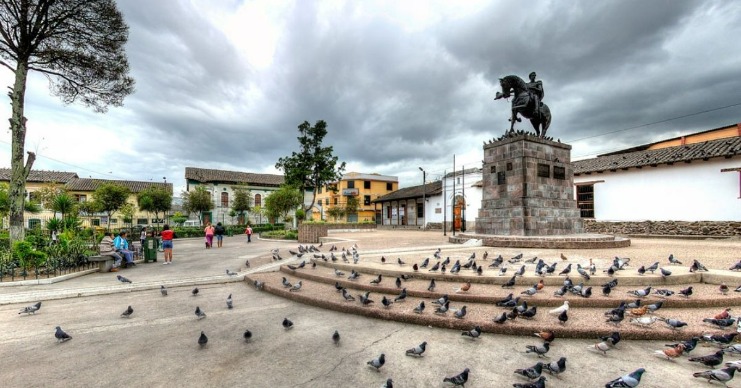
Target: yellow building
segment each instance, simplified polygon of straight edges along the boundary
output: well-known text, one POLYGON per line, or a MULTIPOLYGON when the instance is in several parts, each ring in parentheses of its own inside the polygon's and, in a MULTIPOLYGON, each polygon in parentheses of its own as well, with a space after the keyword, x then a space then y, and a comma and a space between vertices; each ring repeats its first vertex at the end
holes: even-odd
POLYGON ((381 175, 376 173, 368 174, 353 172, 345 173, 340 181, 331 183, 319 189, 315 204, 312 210, 312 220, 319 220, 345 222, 375 222, 378 218, 374 200, 398 189, 398 177, 381 175), (358 208, 357 213, 347 214, 337 219, 331 216, 333 208, 346 208, 349 198, 357 198, 358 208))
MULTIPOLYGON (((137 205, 137 194, 145 189, 153 186, 163 188, 173 193, 172 183, 114 180, 78 178, 77 173, 72 172, 37 170, 31 170, 26 182, 26 200, 35 200, 35 192, 50 185, 64 187, 72 198, 79 202, 92 200, 94 191, 103 183, 115 183, 127 187, 131 193, 127 202, 137 205)), ((25 212, 24 217, 24 225, 29 228, 39 225, 43 226, 46 221, 54 216, 52 209, 42 209, 41 213, 33 213, 25 212)), ((152 214, 138 211, 138 206, 133 218, 133 225, 144 225, 161 224, 163 220, 156 220, 152 214)), ((84 225, 107 225, 107 214, 99 213, 89 217, 80 217, 84 225)), ((111 218, 111 228, 124 227, 122 216, 118 213, 114 213, 111 218)), ((9 183, 12 170, 5 168, 0 168, 0 182, 9 183)))

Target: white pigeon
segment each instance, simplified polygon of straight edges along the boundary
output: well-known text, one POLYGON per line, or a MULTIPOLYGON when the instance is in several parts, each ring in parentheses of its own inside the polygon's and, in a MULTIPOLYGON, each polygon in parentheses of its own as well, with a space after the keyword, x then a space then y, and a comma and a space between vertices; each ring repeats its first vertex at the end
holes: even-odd
POLYGON ((631 318, 630 321, 632 323, 644 326, 649 326, 656 322, 658 318, 654 316, 641 316, 643 317, 635 318, 631 318))
POLYGON ((568 301, 564 301, 562 305, 562 306, 559 307, 551 310, 550 309, 549 314, 554 315, 558 315, 564 312, 569 310, 569 303, 568 301))

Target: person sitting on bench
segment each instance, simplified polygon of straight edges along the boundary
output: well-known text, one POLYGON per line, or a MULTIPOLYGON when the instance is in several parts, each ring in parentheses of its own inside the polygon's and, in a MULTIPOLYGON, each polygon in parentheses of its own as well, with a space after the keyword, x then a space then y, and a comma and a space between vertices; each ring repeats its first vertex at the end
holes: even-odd
POLYGON ((119 271, 119 268, 121 264, 122 258, 116 251, 114 245, 113 234, 110 232, 106 232, 104 236, 99 245, 100 256, 110 256, 114 258, 114 262, 113 266, 110 271, 115 272, 119 271))
POLYGON ((128 242, 126 238, 127 233, 123 230, 113 241, 116 252, 124 256, 126 260, 127 266, 134 266, 136 265, 133 260, 133 252, 129 248, 128 242))

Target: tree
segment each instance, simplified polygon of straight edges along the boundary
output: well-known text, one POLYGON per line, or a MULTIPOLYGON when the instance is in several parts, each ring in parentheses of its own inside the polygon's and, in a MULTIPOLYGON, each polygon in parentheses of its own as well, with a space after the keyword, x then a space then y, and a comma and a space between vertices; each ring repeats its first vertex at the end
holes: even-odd
POLYGON ((194 190, 190 192, 182 192, 183 204, 183 208, 188 214, 192 213, 196 213, 200 222, 202 223, 202 213, 212 210, 214 206, 214 204, 211 198, 211 193, 202 186, 196 186, 194 190))
POLYGON ((83 201, 78 204, 78 210, 83 216, 88 218, 88 223, 92 226, 91 218, 97 213, 102 211, 101 207, 99 202, 94 200, 89 200, 87 201, 83 201))
POLYGON ((243 216, 245 212, 250 210, 250 203, 252 199, 252 196, 250 191, 243 187, 237 187, 234 191, 234 199, 232 205, 232 210, 238 214, 243 216))
POLYGON ((35 153, 28 151, 28 159, 24 162, 26 129, 25 104, 26 85, 29 71, 36 71, 45 75, 49 81, 52 93, 60 97, 65 104, 79 102, 99 112, 105 112, 108 106, 121 106, 124 97, 132 93, 134 81, 129 75, 129 66, 125 51, 128 35, 128 28, 114 0, 5 0, 0 3, 0 64, 14 73, 14 81, 9 93, 12 110, 10 120, 11 142, 11 171, 9 197, 10 207, 10 241, 18 241, 24 238, 23 214, 26 180, 35 160, 35 153))
POLYGON ((306 213, 314 206, 318 189, 330 182, 334 182, 340 179, 345 168, 345 162, 340 163, 337 167, 338 157, 333 155, 333 146, 322 147, 322 142, 327 133, 327 125, 325 121, 319 119, 313 127, 306 121, 298 126, 300 135, 298 139, 300 144, 300 151, 292 153, 290 157, 280 158, 276 164, 276 168, 284 171, 285 183, 296 187, 301 191, 303 208, 306 213), (309 205, 303 200, 307 190, 313 191, 312 201, 309 205))
POLYGON ((123 217, 123 222, 129 224, 129 227, 131 227, 133 222, 133 217, 136 211, 136 207, 134 204, 126 202, 128 203, 123 204, 119 210, 119 211, 123 217))
MULTIPOLYGON (((0 226, 2 226, 4 218, 8 216, 10 210, 9 189, 9 184, 2 182, 4 183, 0 183, 0 226)), ((24 210, 30 213, 40 213, 42 209, 41 208, 38 202, 33 201, 29 201, 24 203, 24 210)))
POLYGON ((75 207, 76 203, 66 192, 62 192, 54 197, 51 203, 51 208, 54 212, 55 216, 57 212, 61 213, 61 220, 64 220, 66 214, 72 213, 75 211, 75 207))
MULTIPOLYGON (((258 217, 258 224, 262 224, 262 217, 265 213, 265 209, 261 206, 257 205, 251 209, 252 214, 253 214, 258 217)), ((247 223, 247 220, 245 220, 245 223, 247 223)))
POLYGON ((48 183, 33 192, 33 197, 37 200, 42 204, 44 208, 53 210, 53 207, 55 198, 61 194, 67 194, 66 188, 60 184, 52 182, 53 183, 48 183))
POLYGON ((345 216, 346 212, 345 213, 345 208, 338 206, 334 206, 330 208, 325 212, 329 215, 329 216, 333 218, 334 222, 341 218, 345 216))
POLYGON ((182 226, 182 225, 186 220, 187 222, 187 217, 180 212, 175 212, 171 218, 171 219, 174 224, 182 226))
POLYGON ((344 209, 344 210, 345 215, 356 215, 358 211, 359 206, 359 202, 357 197, 353 196, 348 196, 347 199, 344 209))
POLYGON ((100 207, 100 210, 106 213, 108 217, 108 224, 107 229, 110 230, 110 222, 112 214, 120 209, 126 202, 130 194, 130 192, 128 188, 115 183, 102 183, 94 192, 95 201, 99 203, 100 207))
POLYGON ((301 206, 303 199, 301 192, 293 186, 284 184, 277 190, 269 195, 265 199, 265 208, 269 218, 274 219, 286 219, 289 213, 293 212, 297 207, 301 206))
POLYGON ((154 212, 156 220, 160 220, 159 213, 163 212, 163 218, 167 211, 171 210, 172 204, 172 194, 167 189, 154 186, 152 186, 140 192, 137 196, 137 203, 141 211, 154 212))

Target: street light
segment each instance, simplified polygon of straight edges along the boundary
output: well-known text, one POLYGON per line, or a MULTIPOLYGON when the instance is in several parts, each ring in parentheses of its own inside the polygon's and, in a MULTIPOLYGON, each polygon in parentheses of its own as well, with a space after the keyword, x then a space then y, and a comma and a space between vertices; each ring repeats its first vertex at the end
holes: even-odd
POLYGON ((423 213, 424 224, 426 224, 426 174, 425 170, 421 167, 418 167, 421 172, 422 170, 423 174, 423 201, 422 205, 423 213))

